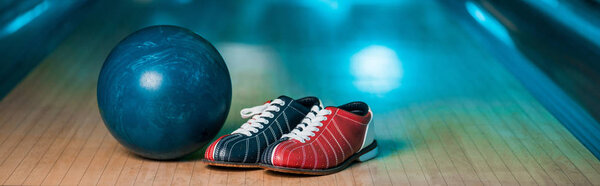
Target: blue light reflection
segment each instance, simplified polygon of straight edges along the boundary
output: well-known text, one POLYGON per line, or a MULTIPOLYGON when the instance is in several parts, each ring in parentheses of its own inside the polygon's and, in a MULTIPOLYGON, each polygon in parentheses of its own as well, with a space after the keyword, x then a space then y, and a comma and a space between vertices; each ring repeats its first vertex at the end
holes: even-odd
POLYGON ((540 10, 545 14, 560 22, 564 25, 568 25, 576 32, 587 39, 596 44, 594 45, 600 46, 600 23, 595 15, 596 14, 590 14, 585 11, 578 10, 578 7, 569 7, 569 3, 561 3, 557 0, 527 0, 524 2, 527 2, 540 10))
POLYGON ((356 88, 364 92, 380 94, 388 92, 397 88, 400 86, 402 77, 404 73, 401 62, 398 58, 396 52, 387 47, 376 45, 372 45, 363 49, 351 57, 351 73, 355 78, 353 83, 356 88))
POLYGON ((13 33, 17 31, 26 25, 46 11, 47 11, 50 5, 50 3, 49 2, 45 0, 36 5, 35 7, 22 14, 18 16, 13 20, 8 23, 2 30, 1 36, 5 36, 13 33))
POLYGON ((492 34, 497 38, 503 42, 508 45, 514 46, 513 42, 506 28, 497 20, 493 16, 476 4, 472 2, 467 1, 465 5, 467 10, 472 17, 481 25, 492 34))

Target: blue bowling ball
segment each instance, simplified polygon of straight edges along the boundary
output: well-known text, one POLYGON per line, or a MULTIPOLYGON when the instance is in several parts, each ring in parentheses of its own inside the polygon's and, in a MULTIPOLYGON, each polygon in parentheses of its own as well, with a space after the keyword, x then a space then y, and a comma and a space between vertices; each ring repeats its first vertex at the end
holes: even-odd
POLYGON ((199 150, 213 138, 222 127, 230 108, 232 93, 231 79, 226 65, 221 55, 207 40, 187 29, 174 26, 152 26, 140 30, 130 35, 123 40, 112 50, 102 66, 97 86, 97 98, 100 114, 111 134, 124 146, 131 151, 146 158, 163 160, 179 158, 199 150))

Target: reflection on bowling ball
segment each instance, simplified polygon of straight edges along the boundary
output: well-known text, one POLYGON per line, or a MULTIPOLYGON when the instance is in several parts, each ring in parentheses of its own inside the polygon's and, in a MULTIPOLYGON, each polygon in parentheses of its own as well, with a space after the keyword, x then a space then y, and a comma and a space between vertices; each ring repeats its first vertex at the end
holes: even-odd
POLYGON ((216 135, 223 125, 230 107, 232 94, 231 81, 227 67, 218 51, 206 40, 189 30, 184 28, 173 26, 152 26, 140 30, 130 35, 120 42, 110 53, 104 63, 100 73, 97 88, 97 96, 100 113, 106 126, 114 137, 125 147, 138 155, 152 159, 172 159, 181 157, 194 152, 201 148, 216 135))

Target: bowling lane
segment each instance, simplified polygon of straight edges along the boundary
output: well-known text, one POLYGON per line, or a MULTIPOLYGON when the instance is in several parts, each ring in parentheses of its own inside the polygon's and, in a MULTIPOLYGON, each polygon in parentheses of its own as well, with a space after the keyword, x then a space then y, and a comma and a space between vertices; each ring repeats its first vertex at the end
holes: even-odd
POLYGON ((247 184, 252 185, 322 184, 407 185, 505 184, 514 185, 588 185, 600 183, 600 162, 584 147, 487 51, 440 6, 433 1, 291 1, 287 2, 265 1, 247 1, 135 0, 124 1, 109 0, 95 2, 92 9, 73 33, 0 102, 0 184, 90 184, 183 185, 247 184), (211 41, 224 57, 231 73, 233 88, 233 100, 227 123, 217 136, 233 131, 244 121, 239 115, 240 109, 261 104, 266 100, 284 94, 297 98, 307 95, 319 96, 326 105, 338 105, 359 99, 371 105, 375 116, 377 138, 381 151, 380 157, 365 163, 358 163, 337 174, 317 177, 299 177, 255 170, 220 169, 207 167, 198 161, 199 155, 182 161, 160 162, 141 159, 129 153, 112 138, 102 123, 97 110, 95 88, 101 65, 111 48, 127 35, 140 28, 157 24, 173 24, 189 28, 211 41))

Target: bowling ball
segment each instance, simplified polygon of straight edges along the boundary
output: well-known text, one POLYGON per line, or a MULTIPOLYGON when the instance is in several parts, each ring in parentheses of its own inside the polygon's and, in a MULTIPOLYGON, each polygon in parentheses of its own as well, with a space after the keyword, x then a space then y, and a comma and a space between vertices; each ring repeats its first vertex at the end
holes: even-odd
POLYGON ((174 26, 151 26, 140 30, 126 37, 110 52, 101 69, 97 86, 97 98, 100 114, 106 126, 110 132, 121 144, 134 153, 147 158, 161 160, 178 158, 194 152, 201 148, 213 138, 221 128, 227 116, 231 103, 232 91, 230 75, 222 56, 207 40, 187 29, 174 26))

